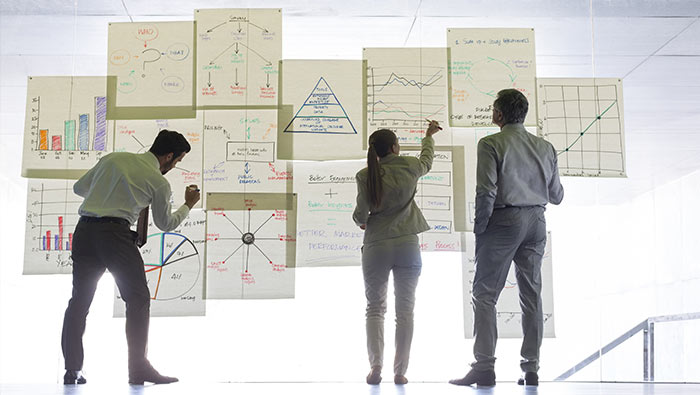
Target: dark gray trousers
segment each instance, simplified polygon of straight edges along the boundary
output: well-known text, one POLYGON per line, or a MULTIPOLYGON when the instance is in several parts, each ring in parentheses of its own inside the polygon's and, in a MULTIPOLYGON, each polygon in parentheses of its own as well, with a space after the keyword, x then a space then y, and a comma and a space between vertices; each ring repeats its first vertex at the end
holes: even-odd
POLYGON ((128 348, 130 371, 142 369, 147 365, 146 352, 147 348, 150 306, 150 293, 147 285, 143 261, 138 249, 134 243, 135 235, 127 225, 112 223, 89 223, 79 222, 74 232, 72 257, 73 263, 73 284, 72 295, 65 313, 62 336, 62 348, 65 361, 65 370, 82 370, 84 357, 82 338, 85 330, 87 316, 99 280, 107 269, 112 274, 122 297, 126 304, 126 333, 128 348))
POLYGON ((514 260, 522 315, 522 328, 524 336, 521 351, 521 369, 525 372, 537 372, 539 368, 539 354, 543 333, 543 316, 541 294, 541 265, 546 243, 546 226, 543 207, 512 207, 494 210, 485 232, 476 235, 476 270, 474 280, 472 297, 474 308, 474 354, 476 361, 472 366, 475 370, 488 370, 494 368, 497 337, 497 319, 496 304, 505 284, 512 260, 514 260))

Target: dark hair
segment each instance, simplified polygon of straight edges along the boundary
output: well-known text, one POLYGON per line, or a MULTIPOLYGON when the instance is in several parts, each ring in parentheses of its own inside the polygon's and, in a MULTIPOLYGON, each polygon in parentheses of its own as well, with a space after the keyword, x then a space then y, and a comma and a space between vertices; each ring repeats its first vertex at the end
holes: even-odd
POLYGON ((163 129, 159 133, 155 139, 149 151, 157 156, 167 155, 169 153, 173 153, 173 158, 177 158, 184 153, 190 152, 191 146, 183 135, 175 131, 163 129))
POLYGON ((394 132, 388 129, 378 129, 369 138, 369 147, 367 155, 368 176, 367 181, 367 185, 371 203, 375 208, 381 204, 382 196, 381 167, 378 158, 382 158, 390 153, 393 145, 397 143, 397 138, 394 132))
POLYGON ((527 114, 529 105, 525 96, 519 91, 515 89, 505 89, 498 92, 497 98, 494 102, 494 108, 500 111, 503 115, 505 124, 518 123, 523 123, 527 114))

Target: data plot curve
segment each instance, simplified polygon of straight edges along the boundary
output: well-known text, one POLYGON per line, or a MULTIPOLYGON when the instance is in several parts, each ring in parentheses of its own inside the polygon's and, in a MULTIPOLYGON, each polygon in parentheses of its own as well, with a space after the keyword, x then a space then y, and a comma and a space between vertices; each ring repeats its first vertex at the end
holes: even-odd
POLYGON ((538 80, 537 88, 538 92, 537 110, 538 118, 538 135, 551 143, 557 152, 559 173, 564 176, 612 177, 626 177, 622 83, 621 79, 603 78, 586 78, 566 79, 548 78, 538 80))
POLYGON ((325 78, 321 76, 309 95, 290 122, 284 129, 284 133, 308 133, 331 134, 357 134, 357 131, 351 121, 342 105, 325 78))

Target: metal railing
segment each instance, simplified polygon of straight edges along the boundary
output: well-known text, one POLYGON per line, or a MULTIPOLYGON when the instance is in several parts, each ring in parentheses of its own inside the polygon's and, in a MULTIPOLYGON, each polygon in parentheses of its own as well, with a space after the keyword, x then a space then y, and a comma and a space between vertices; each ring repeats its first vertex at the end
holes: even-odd
POLYGON ((654 335, 656 323, 692 320, 700 319, 700 312, 695 313, 690 313, 650 317, 641 322, 626 332, 580 362, 553 380, 558 381, 563 381, 598 359, 641 331, 643 331, 643 360, 644 381, 654 381, 654 352, 655 344, 654 335))

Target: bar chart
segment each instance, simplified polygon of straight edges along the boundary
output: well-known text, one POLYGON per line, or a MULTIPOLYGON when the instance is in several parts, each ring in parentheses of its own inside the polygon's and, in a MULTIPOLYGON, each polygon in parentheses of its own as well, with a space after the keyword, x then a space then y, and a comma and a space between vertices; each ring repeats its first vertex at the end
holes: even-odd
POLYGON ((22 176, 34 178, 54 178, 75 179, 92 166, 104 155, 113 150, 114 122, 107 119, 106 77, 77 77, 67 76, 65 77, 29 77, 27 85, 27 94, 22 172, 22 176))
POLYGON ((73 240, 73 232, 79 218, 78 210, 83 199, 73 193, 73 181, 63 180, 30 179, 28 184, 27 199, 27 211, 25 229, 25 251, 24 274, 68 274, 72 272, 72 264, 71 255, 73 240))

